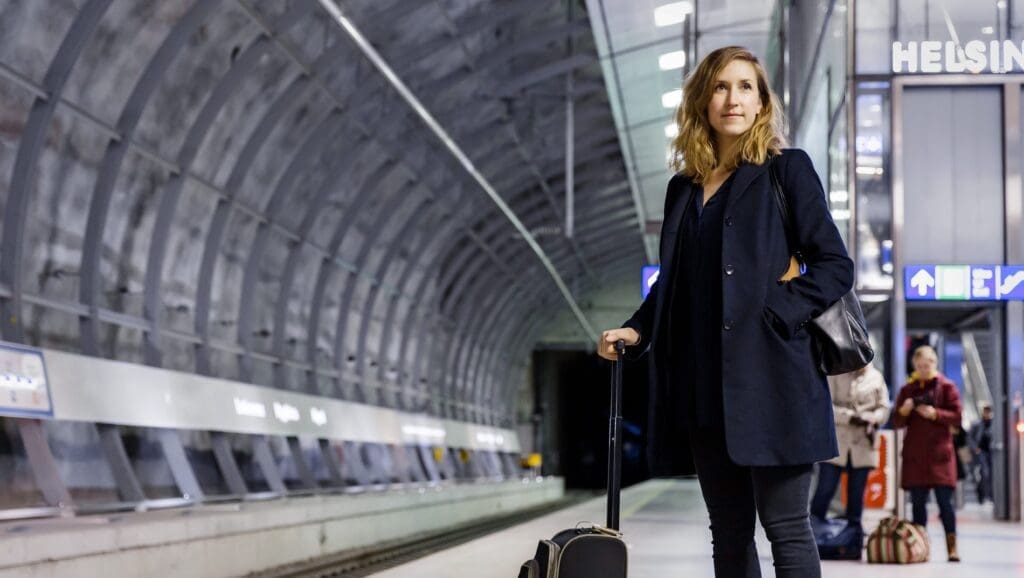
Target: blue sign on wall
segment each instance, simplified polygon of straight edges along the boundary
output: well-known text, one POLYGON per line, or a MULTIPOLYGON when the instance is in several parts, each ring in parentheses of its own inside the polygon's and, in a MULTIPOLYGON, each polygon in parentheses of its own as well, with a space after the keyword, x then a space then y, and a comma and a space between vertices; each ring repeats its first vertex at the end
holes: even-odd
POLYGON ((976 301, 991 301, 1024 300, 1024 266, 984 265, 910 265, 904 269, 904 286, 907 300, 921 301, 936 300, 976 301))
POLYGON ((644 266, 642 269, 642 284, 641 291, 642 299, 645 299, 649 293, 651 288, 659 276, 660 268, 659 266, 644 266))

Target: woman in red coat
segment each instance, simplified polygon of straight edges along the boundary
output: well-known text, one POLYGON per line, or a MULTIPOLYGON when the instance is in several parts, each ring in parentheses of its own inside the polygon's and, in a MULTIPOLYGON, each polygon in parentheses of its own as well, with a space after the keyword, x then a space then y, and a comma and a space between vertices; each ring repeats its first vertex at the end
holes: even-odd
POLYGON ((913 357, 916 378, 902 387, 897 397, 892 421, 895 428, 907 428, 902 453, 902 488, 910 491, 913 505, 913 522, 924 527, 927 521, 926 501, 930 490, 934 490, 946 536, 949 561, 959 561, 956 545, 956 521, 952 498, 957 481, 957 473, 951 429, 961 424, 961 402, 956 385, 937 371, 937 353, 929 346, 922 346, 915 350, 913 357))

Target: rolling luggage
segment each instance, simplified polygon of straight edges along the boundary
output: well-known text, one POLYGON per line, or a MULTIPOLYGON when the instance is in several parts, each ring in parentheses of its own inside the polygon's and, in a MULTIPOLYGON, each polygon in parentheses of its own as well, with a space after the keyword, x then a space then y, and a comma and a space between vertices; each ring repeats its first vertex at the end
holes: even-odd
POLYGON ((627 551, 619 530, 619 505, 621 478, 621 456, 622 356, 625 346, 622 340, 615 343, 619 358, 614 364, 609 425, 608 496, 606 527, 595 526, 566 529, 556 534, 549 540, 540 540, 534 558, 523 563, 520 569, 519 578, 625 578, 627 574, 627 551))
POLYGON ((845 520, 835 519, 812 523, 812 527, 819 554, 819 558, 823 560, 861 560, 862 552, 864 545, 864 534, 861 526, 849 526, 845 520))

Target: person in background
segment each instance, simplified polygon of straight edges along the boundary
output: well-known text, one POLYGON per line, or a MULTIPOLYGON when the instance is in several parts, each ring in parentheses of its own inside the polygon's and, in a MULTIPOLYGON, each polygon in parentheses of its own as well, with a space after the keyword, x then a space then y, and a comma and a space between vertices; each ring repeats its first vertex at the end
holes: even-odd
POLYGON ((962 418, 961 400, 956 385, 937 370, 937 354, 933 348, 926 345, 914 350, 913 359, 915 377, 902 387, 896 399, 892 423, 894 428, 907 428, 902 452, 901 487, 910 492, 913 506, 913 522, 923 527, 927 524, 927 500, 930 492, 934 491, 946 537, 948 559, 952 562, 959 562, 956 541, 956 519, 952 499, 957 481, 956 466, 951 428, 959 426, 962 418))
POLYGON ((993 411, 990 405, 984 403, 981 410, 981 419, 971 427, 968 442, 976 465, 976 476, 978 497, 979 503, 983 503, 987 500, 993 500, 991 472, 992 464, 991 452, 993 411))
POLYGON ((864 505, 864 493, 868 475, 872 469, 878 466, 879 456, 876 431, 888 419, 891 407, 887 386, 881 373, 870 364, 859 370, 828 378, 831 394, 840 456, 819 464, 817 487, 811 503, 811 514, 821 521, 826 518, 828 507, 839 484, 841 473, 845 470, 848 475, 846 515, 847 525, 861 529, 861 519, 864 505))

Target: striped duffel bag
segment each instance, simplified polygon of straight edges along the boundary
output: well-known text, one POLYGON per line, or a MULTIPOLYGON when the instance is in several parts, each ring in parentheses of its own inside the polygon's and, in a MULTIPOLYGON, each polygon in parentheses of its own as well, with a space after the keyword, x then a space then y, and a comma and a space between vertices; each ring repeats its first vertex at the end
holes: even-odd
POLYGON ((905 564, 927 562, 930 549, 929 540, 924 528, 906 520, 901 520, 895 517, 889 517, 882 520, 879 525, 870 535, 867 542, 867 557, 869 563, 884 563, 905 564))

